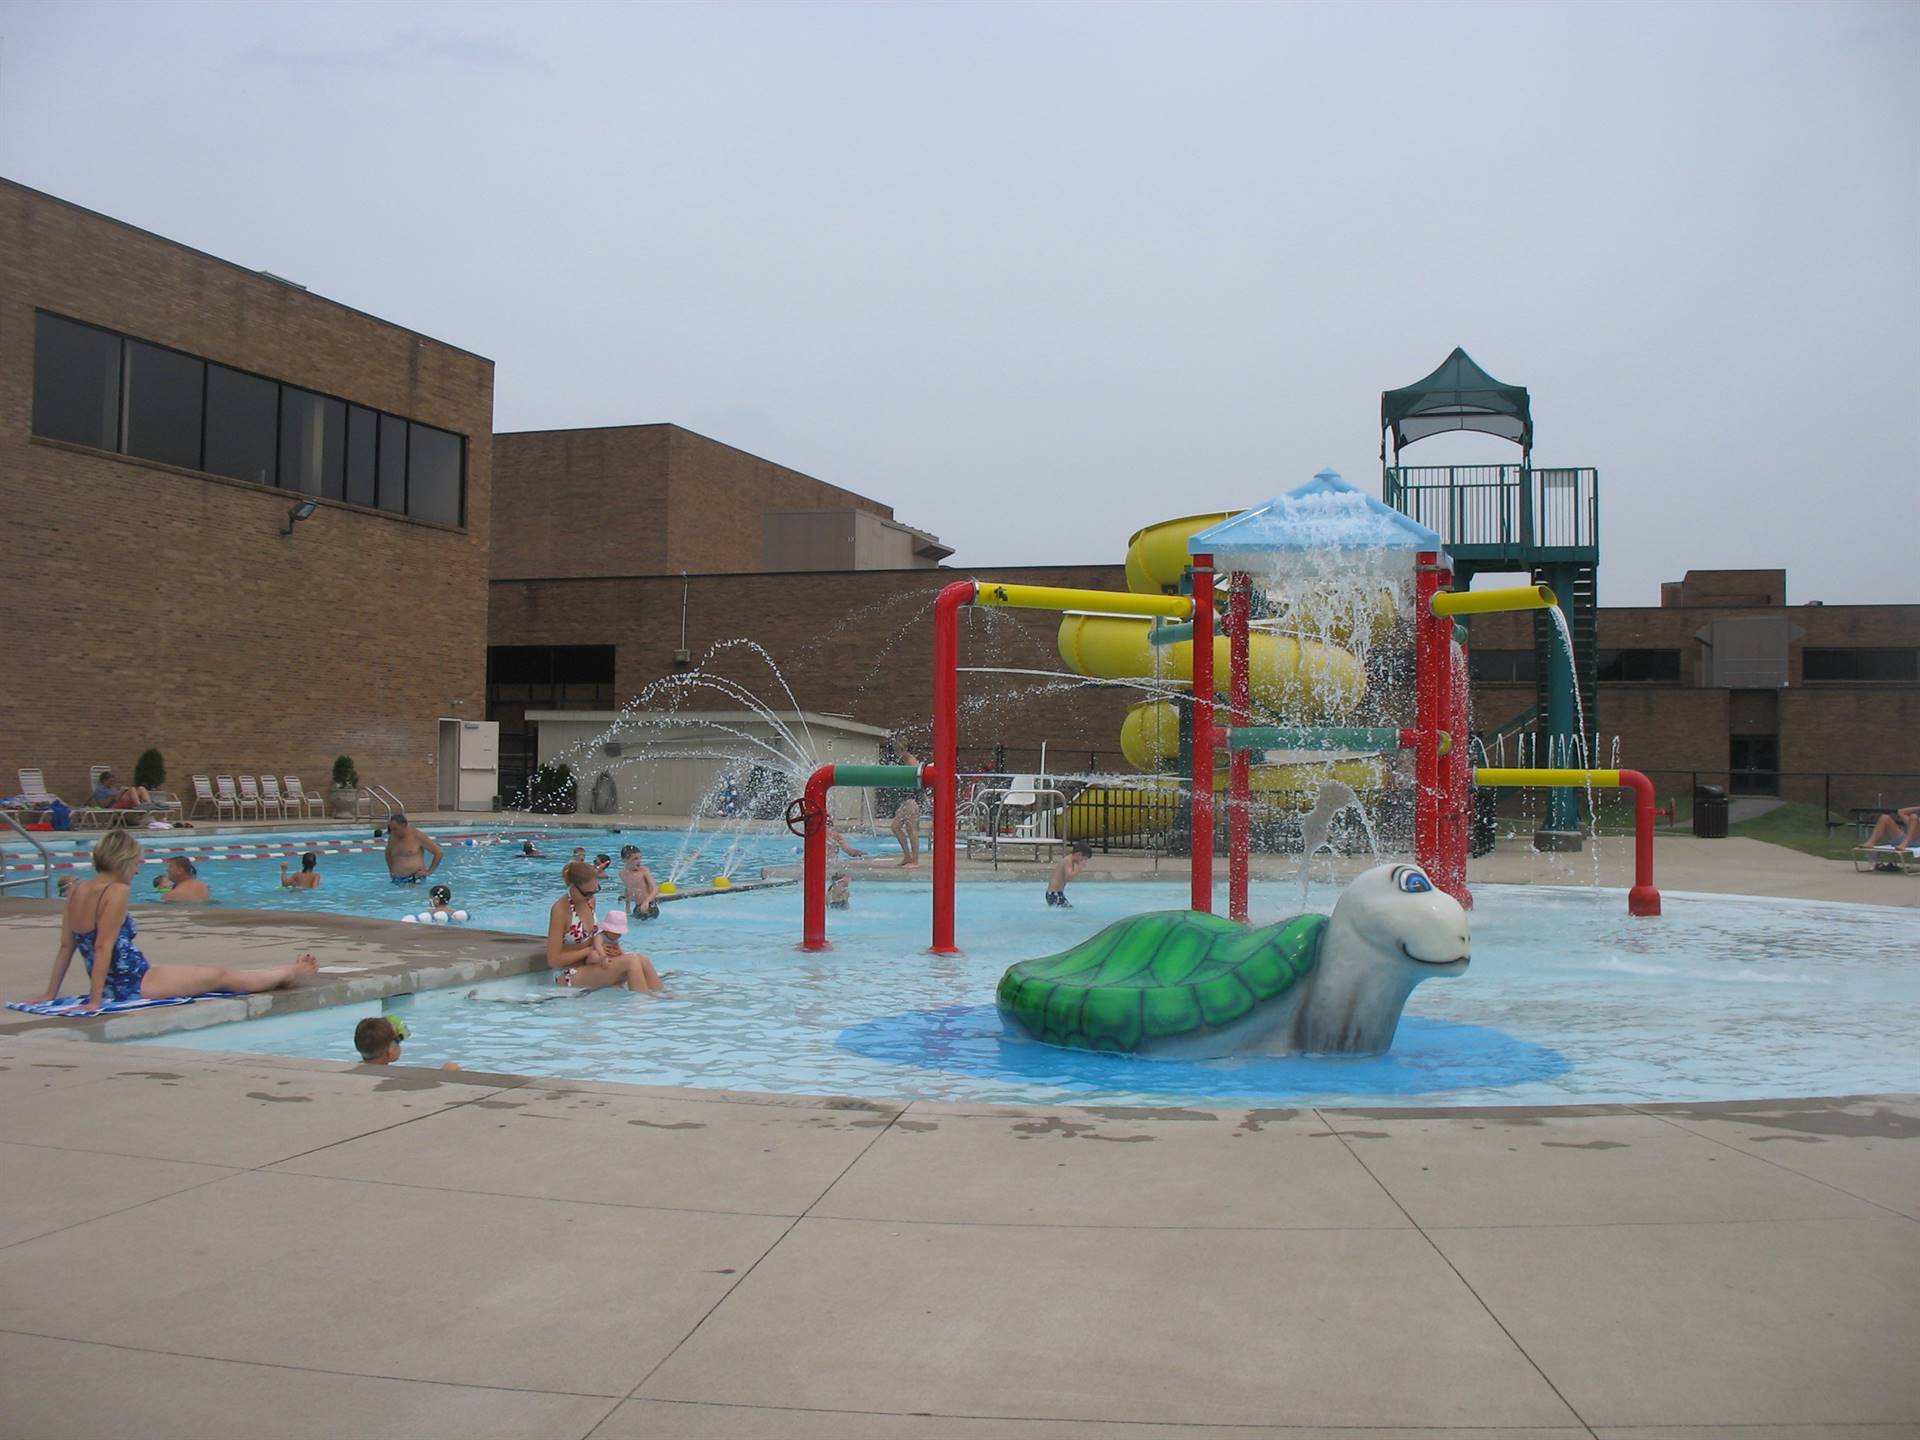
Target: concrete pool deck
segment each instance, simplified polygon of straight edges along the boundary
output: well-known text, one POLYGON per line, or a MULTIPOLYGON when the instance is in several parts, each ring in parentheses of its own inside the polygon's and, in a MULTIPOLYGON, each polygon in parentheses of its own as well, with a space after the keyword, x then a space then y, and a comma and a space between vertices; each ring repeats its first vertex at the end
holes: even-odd
MULTIPOLYGON (((1241 1436, 1578 1436, 1890 1440, 1920 1435, 1920 1097, 1896 1096, 1525 1110, 1129 1110, 962 1105, 725 1094, 87 1043, 11 1011, 0 1038, 0 1435, 31 1437, 876 1437, 922 1440, 1241 1436)), ((142 909, 156 952, 264 964, 297 947, 358 969, 327 984, 468 964, 525 965, 529 940, 326 917, 288 918, 142 909)), ((1662 887, 1744 892, 1771 864, 1788 880, 1764 892, 1913 904, 1920 877, 1867 876, 1750 841, 1663 843, 1662 887)), ((58 907, 0 902, 0 993, 10 999, 44 986, 58 907)), ((1475 879, 1524 878, 1531 859, 1506 854, 1475 864, 1475 879)))

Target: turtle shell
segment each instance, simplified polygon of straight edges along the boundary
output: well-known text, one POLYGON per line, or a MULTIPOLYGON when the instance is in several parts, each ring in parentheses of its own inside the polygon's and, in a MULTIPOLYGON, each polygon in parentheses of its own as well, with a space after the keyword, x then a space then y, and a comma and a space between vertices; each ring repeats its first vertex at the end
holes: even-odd
POLYGON ((1132 1054, 1152 1043, 1234 1023, 1287 990, 1312 970, 1328 917, 1306 914, 1275 925, 1250 929, 1227 918, 1189 910, 1172 910, 1129 916, 1065 952, 1013 965, 1003 976, 995 996, 1002 1015, 1036 1040, 1067 1047, 1132 1054))

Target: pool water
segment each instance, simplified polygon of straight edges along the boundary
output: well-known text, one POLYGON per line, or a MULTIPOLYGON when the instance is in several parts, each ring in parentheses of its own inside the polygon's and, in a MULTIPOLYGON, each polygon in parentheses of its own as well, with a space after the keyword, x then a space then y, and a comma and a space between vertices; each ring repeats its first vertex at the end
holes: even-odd
MULTIPOLYGON (((799 863, 800 842, 781 828, 770 832, 701 832, 690 838, 685 830, 607 829, 537 829, 529 827, 426 827, 444 847, 444 860, 432 879, 454 889, 454 907, 468 909, 471 923, 489 928, 544 933, 547 907, 563 887, 558 874, 576 846, 615 857, 608 890, 617 890, 618 852, 624 844, 637 844, 658 881, 677 871, 682 886, 703 886, 723 870, 739 879, 757 878, 766 865, 799 863), (520 844, 532 837, 544 858, 523 857, 520 844)), ((217 906, 293 910, 398 919, 427 908, 426 887, 393 887, 388 877, 382 841, 373 839, 369 829, 310 832, 138 832, 149 858, 133 889, 135 904, 166 903, 152 885, 169 855, 191 855, 217 906), (282 888, 281 865, 298 872, 302 850, 316 850, 322 885, 310 891, 282 888)), ((96 833, 51 842, 55 857, 84 868, 96 833)), ((6 864, 24 863, 17 845, 0 851, 6 864)))
MULTIPOLYGON (((1032 884, 963 883, 958 896, 960 957, 925 955, 931 899, 927 885, 855 880, 853 909, 831 913, 832 952, 799 953, 800 896, 794 888, 684 899, 630 936, 669 978, 666 997, 563 991, 541 975, 200 1030, 173 1040, 190 1046, 351 1060, 354 1022, 384 1009, 408 1018, 405 1062, 556 1077, 766 1092, 1015 1103, 1428 1105, 1557 1104, 1920 1091, 1920 967, 1912 963, 1911 910, 1668 893, 1663 918, 1630 919, 1621 892, 1538 887, 1477 886, 1472 967, 1461 977, 1433 979, 1415 990, 1392 1051, 1381 1057, 1299 1057, 1168 1063, 1068 1051, 1004 1037, 991 1001, 1007 964, 1064 949, 1130 913, 1185 905, 1185 883, 1080 883, 1069 912, 1044 908, 1038 875, 1032 884)), ((481 921, 498 928, 537 931, 555 888, 550 866, 528 878, 510 854, 475 847, 453 859, 451 883, 481 921)), ((1294 913, 1296 887, 1282 882, 1253 889, 1256 924, 1294 913)), ((1308 908, 1328 910, 1337 893, 1316 885, 1308 908)))

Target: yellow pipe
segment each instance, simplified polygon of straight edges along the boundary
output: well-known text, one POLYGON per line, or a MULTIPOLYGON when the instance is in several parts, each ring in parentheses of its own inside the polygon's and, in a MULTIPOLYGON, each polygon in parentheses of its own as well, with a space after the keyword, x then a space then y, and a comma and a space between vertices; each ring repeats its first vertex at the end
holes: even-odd
POLYGON ((1618 769, 1590 770, 1566 768, 1512 768, 1508 769, 1475 769, 1474 780, 1481 787, 1620 788, 1620 773, 1618 769))
POLYGON ((1557 598, 1549 586, 1543 584, 1478 591, 1440 591, 1433 594, 1431 602, 1432 614, 1439 617, 1548 608, 1557 606, 1557 598))
POLYGON ((1190 597, 1175 595, 1154 595, 977 581, 975 604, 985 606, 1143 616, 1160 616, 1183 620, 1191 618, 1193 603, 1190 597))

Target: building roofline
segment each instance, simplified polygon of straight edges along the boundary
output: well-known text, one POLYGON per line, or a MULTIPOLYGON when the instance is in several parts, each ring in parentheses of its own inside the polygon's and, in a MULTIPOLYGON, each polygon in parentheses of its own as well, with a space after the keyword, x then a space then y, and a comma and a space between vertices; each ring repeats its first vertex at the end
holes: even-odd
POLYGON ((732 580, 791 577, 813 575, 858 575, 881 574, 916 575, 952 579, 993 577, 1019 571, 1051 573, 1069 569, 1101 569, 1120 572, 1124 567, 1120 561, 1090 561, 1040 565, 897 567, 856 570, 837 568, 808 571, 753 571, 685 573, 679 570, 586 576, 576 575, 554 576, 489 577, 489 585, 573 582, 660 580, 732 580))
POLYGON ((661 429, 680 432, 735 452, 764 464, 784 470, 886 510, 885 518, 894 519, 892 504, 853 490, 834 481, 826 480, 781 461, 750 451, 732 443, 693 429, 678 422, 660 421, 593 426, 562 426, 530 430, 494 431, 495 439, 526 435, 544 435, 661 429))
POLYGON ((282 290, 293 290, 326 305, 407 335, 462 354, 491 366, 497 364, 492 358, 376 315, 314 291, 296 281, 219 256, 115 217, 0 175, 0 184, 41 200, 53 203, 235 271, 282 290))
MULTIPOLYGON (((655 727, 668 720, 689 725, 746 722, 769 723, 766 715, 752 710, 704 711, 646 710, 530 710, 524 715, 528 721, 577 722, 593 724, 643 721, 655 727)), ((785 722, 791 719, 842 732, 882 738, 891 735, 892 731, 844 716, 804 710, 771 712, 775 719, 785 722)))

